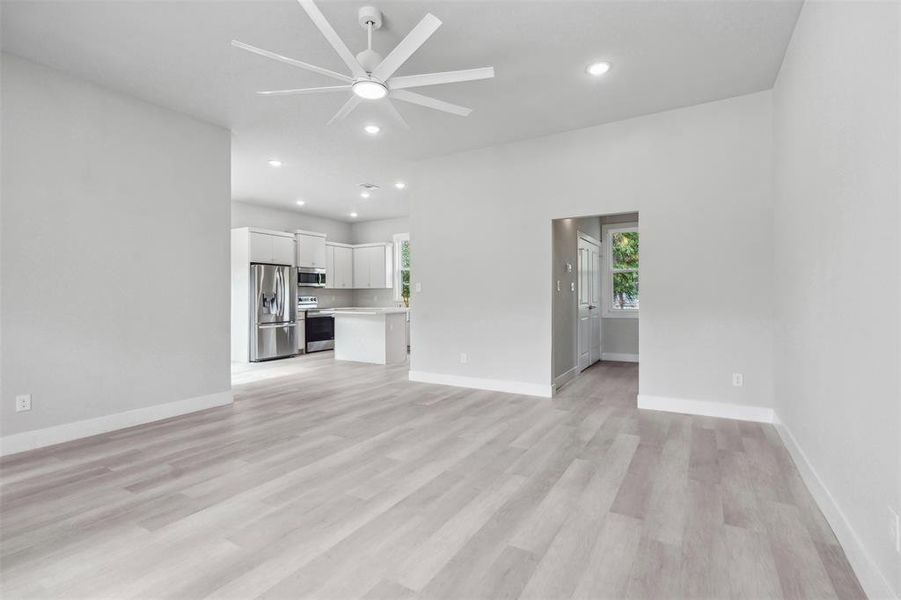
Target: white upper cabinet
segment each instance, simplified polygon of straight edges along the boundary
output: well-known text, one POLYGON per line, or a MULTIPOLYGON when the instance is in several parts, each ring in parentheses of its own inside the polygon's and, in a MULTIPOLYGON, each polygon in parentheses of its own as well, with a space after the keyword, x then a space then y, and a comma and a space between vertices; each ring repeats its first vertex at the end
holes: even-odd
POLYGON ((288 237, 273 236, 273 261, 278 264, 294 265, 295 253, 295 240, 288 237))
POLYGON ((357 289, 383 289, 393 287, 392 266, 392 244, 372 244, 353 247, 353 287, 357 289))
POLYGON ((294 265, 295 242, 292 237, 276 235, 259 232, 249 232, 249 254, 250 262, 259 263, 294 265))
POLYGON ((306 267, 327 268, 326 238, 325 234, 298 231, 296 234, 296 265, 299 267, 306 267))
POLYGON ((337 283, 335 268, 334 252, 335 246, 327 243, 326 246, 326 288, 331 289, 340 287, 337 283))
POLYGON ((340 246, 335 246, 332 248, 334 257, 333 258, 334 264, 332 272, 334 279, 334 283, 332 287, 345 289, 349 289, 353 287, 353 252, 352 248, 340 246))

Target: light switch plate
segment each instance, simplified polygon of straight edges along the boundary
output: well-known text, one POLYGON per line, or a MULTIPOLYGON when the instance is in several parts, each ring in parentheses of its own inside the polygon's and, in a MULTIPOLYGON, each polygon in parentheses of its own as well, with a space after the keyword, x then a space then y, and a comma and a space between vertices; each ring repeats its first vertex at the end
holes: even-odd
POLYGON ((415 292, 417 292, 417 293, 422 291, 422 286, 421 282, 416 282, 414 285, 415 292))

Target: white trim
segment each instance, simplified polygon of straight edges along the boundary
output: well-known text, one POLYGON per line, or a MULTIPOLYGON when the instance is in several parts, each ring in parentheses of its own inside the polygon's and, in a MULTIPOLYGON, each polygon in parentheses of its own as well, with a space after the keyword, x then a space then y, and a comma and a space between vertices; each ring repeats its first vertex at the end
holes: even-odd
POLYGON ((555 378, 553 386, 555 392, 559 390, 563 386, 567 383, 572 380, 578 375, 577 368, 575 366, 555 378))
POLYGON ((549 398, 553 396, 553 385, 548 385, 514 381, 492 379, 452 375, 410 370, 408 379, 411 381, 467 388, 506 392, 515 394, 535 396, 549 398))
POLYGON ((875 599, 880 598, 897 598, 889 582, 870 555, 859 537, 789 429, 776 414, 774 420, 775 427, 801 475, 802 479, 834 532, 867 597, 875 599))
POLYGON ((0 438, 0 456, 8 455, 62 443, 169 418, 215 407, 229 405, 234 400, 231 390, 132 410, 10 435, 0 438))
POLYGON ((619 353, 610 353, 602 352, 601 356, 601 360, 608 361, 630 362, 637 363, 639 362, 639 354, 619 353))
POLYGON ((325 233, 311 231, 298 229, 294 231, 294 235, 298 234, 317 237, 327 238, 327 234, 325 233))
POLYGON ((689 399, 638 394, 637 405, 639 409, 643 409, 731 419, 767 423, 772 423, 774 418, 774 412, 772 408, 689 399))

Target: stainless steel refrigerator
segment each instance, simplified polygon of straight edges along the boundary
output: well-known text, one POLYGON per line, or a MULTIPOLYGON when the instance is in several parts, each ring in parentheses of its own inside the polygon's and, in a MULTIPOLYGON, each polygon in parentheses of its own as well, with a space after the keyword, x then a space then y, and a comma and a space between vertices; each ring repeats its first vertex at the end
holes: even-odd
POLYGON ((250 360, 255 362, 297 355, 296 295, 297 291, 295 269, 287 265, 251 264, 251 327, 250 360))

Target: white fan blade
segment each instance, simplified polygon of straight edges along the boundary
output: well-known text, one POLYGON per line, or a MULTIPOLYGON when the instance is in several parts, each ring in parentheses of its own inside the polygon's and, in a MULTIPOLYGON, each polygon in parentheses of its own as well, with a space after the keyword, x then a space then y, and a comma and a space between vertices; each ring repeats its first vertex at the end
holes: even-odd
POLYGON ((362 98, 353 94, 349 99, 327 123, 329 125, 337 121, 343 120, 351 112, 362 102, 362 98))
POLYGON ((346 75, 297 60, 269 51, 246 44, 236 40, 232 40, 231 45, 238 48, 251 52, 255 54, 321 74, 346 82, 353 82, 352 78, 346 75))
POLYGON ((400 89, 469 81, 479 80, 493 78, 495 75, 493 67, 486 67, 463 70, 453 71, 397 77, 391 78, 388 83, 391 89, 400 89))
POLYGON ((361 77, 366 75, 365 71, 358 61, 338 35, 312 0, 298 0, 299 3, 306 12, 315 25, 320 31, 342 60, 349 68, 354 77, 361 77))
POLYGON ((258 91, 257 95, 269 96, 298 95, 333 92, 340 91, 350 91, 353 87, 349 85, 345 85, 343 86, 332 86, 308 88, 258 91))
POLYGON ((403 90, 392 90, 390 94, 391 98, 411 103, 461 116, 468 116, 472 111, 472 109, 457 105, 433 98, 416 93, 403 90))
POLYGON ((410 129, 409 125, 391 101, 391 100, 386 98, 385 103, 391 116, 405 129, 410 129))
POLYGON ((388 55, 371 73, 374 78, 384 81, 391 77, 400 66, 409 59, 412 54, 435 32, 442 23, 439 19, 429 12, 414 28, 388 55))

